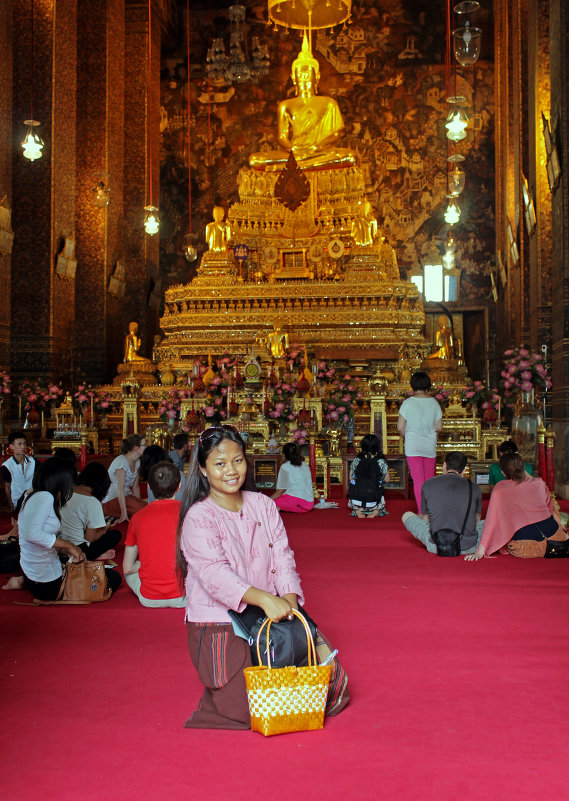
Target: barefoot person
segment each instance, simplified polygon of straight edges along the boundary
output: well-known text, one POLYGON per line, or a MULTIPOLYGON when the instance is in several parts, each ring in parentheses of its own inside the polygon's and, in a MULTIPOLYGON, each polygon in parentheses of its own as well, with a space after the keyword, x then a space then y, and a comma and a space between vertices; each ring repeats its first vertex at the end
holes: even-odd
MULTIPOLYGON (((263 494, 243 490, 248 470, 244 441, 233 426, 215 426, 204 431, 192 451, 178 530, 178 565, 185 582, 187 600, 186 615, 190 655, 204 688, 198 708, 184 725, 189 728, 250 729, 250 720, 243 669, 251 665, 251 650, 248 642, 234 634, 227 610, 243 611, 247 604, 260 606, 273 622, 288 618, 303 600, 300 581, 284 527, 275 503, 263 494)), ((328 698, 327 714, 337 714, 348 703, 347 676, 338 664, 334 662, 328 698)), ((328 645, 319 632, 316 644, 319 656, 328 645)))
MULTIPOLYGON (((37 600, 52 601, 57 599, 62 584, 63 572, 58 550, 62 552, 75 562, 85 561, 85 555, 81 549, 59 535, 61 520, 61 510, 72 496, 74 487, 73 467, 66 461, 52 456, 41 465, 34 480, 33 490, 24 500, 19 517, 20 543, 21 553, 20 562, 23 573, 23 584, 37 600)), ((107 575, 111 589, 116 589, 120 583, 120 575, 114 571, 108 570, 107 575)))

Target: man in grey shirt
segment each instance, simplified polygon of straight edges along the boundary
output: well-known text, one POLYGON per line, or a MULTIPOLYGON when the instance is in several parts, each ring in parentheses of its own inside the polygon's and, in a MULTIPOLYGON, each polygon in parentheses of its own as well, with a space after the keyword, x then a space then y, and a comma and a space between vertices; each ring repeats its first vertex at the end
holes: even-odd
MULTIPOLYGON (((421 515, 406 511, 401 518, 406 529, 416 538, 424 544, 430 553, 437 553, 437 547, 431 533, 444 529, 451 529, 457 532, 461 531, 468 506, 469 496, 469 480, 464 478, 467 461, 466 454, 457 451, 446 454, 442 474, 428 480, 421 487, 421 515)), ((480 521, 481 509, 481 491, 479 487, 471 483, 472 491, 472 501, 460 545, 461 554, 474 553, 480 540, 484 522, 480 521)))
POLYGON ((189 439, 187 433, 182 432, 175 435, 173 441, 173 448, 168 455, 171 460, 180 471, 181 474, 184 474, 184 470, 187 454, 189 447, 189 439))

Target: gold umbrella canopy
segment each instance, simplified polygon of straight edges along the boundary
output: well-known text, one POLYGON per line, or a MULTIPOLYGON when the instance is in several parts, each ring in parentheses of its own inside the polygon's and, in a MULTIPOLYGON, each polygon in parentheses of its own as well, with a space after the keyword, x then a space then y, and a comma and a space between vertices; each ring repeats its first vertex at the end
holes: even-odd
POLYGON ((352 0, 268 0, 268 13, 270 21, 285 27, 305 30, 330 28, 346 21, 350 17, 352 0))

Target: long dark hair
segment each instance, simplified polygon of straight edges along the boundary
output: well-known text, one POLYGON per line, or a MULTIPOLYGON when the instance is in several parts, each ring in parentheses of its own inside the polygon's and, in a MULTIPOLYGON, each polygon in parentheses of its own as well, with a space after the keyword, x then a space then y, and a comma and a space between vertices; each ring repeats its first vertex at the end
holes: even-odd
POLYGON ((199 468, 205 468, 207 459, 211 452, 224 440, 229 440, 239 445, 247 462, 247 475, 242 488, 249 489, 252 484, 252 477, 246 455, 246 447, 245 443, 237 430, 231 426, 220 426, 207 429, 200 436, 199 440, 193 448, 189 462, 186 484, 183 492, 177 533, 176 548, 176 571, 182 588, 187 574, 187 562, 181 547, 181 536, 184 522, 187 512, 192 506, 208 497, 210 490, 208 479, 199 468))
POLYGON ((75 469, 68 460, 53 456, 43 462, 33 476, 32 491, 22 504, 22 508, 33 495, 41 491, 49 492, 53 497, 53 506, 55 514, 60 518, 60 508, 66 504, 73 494, 76 473, 75 469))
POLYGON ((283 454, 286 460, 294 466, 300 466, 304 460, 304 458, 296 442, 291 442, 287 443, 283 446, 283 454))
POLYGON ((91 489, 91 495, 101 502, 103 501, 111 485, 111 480, 107 470, 104 465, 98 462, 89 462, 79 475, 77 480, 77 484, 86 486, 91 489))
POLYGON ((167 461, 170 459, 164 449, 160 445, 152 444, 154 445, 147 446, 140 457, 139 472, 139 479, 143 481, 148 481, 149 474, 152 467, 160 462, 167 461))
POLYGON ((379 459, 384 459, 379 439, 375 434, 366 434, 362 439, 360 443, 360 456, 367 457, 371 457, 379 459))

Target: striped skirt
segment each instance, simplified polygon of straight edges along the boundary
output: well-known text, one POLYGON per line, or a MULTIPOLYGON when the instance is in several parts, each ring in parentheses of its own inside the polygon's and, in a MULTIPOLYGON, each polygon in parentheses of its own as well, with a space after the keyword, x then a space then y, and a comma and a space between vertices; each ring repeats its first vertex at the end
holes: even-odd
MULTIPOLYGON (((234 634, 231 624, 188 622, 188 641, 191 660, 204 687, 204 691, 197 709, 183 725, 188 728, 233 729, 250 729, 250 718, 243 669, 252 665, 251 650, 248 642, 234 634)), ((349 703, 348 677, 338 661, 334 659, 329 688, 326 715, 336 716, 349 703)), ((316 640, 316 648, 319 661, 323 662, 331 652, 331 645, 319 631, 316 640)))

